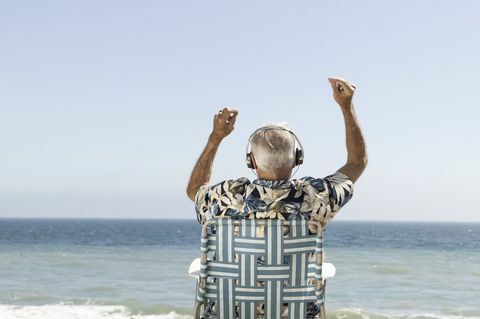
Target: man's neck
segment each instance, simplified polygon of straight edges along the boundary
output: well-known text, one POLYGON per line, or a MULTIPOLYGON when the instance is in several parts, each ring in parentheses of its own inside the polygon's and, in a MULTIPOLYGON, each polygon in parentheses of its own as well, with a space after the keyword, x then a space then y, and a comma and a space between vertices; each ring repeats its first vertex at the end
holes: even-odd
POLYGON ((259 179, 272 181, 281 180, 288 180, 290 177, 292 172, 292 168, 284 168, 273 171, 264 171, 260 169, 257 168, 257 174, 259 179))

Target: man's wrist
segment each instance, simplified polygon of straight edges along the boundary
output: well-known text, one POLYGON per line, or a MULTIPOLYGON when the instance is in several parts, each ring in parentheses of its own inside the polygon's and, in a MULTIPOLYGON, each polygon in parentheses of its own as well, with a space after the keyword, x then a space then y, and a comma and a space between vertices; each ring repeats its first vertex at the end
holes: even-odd
POLYGON ((212 132, 209 137, 209 142, 218 143, 220 143, 223 139, 223 137, 219 135, 214 133, 215 132, 212 132))
POLYGON ((347 113, 353 113, 354 111, 354 107, 353 103, 347 103, 343 104, 340 104, 340 107, 341 109, 344 114, 347 113))

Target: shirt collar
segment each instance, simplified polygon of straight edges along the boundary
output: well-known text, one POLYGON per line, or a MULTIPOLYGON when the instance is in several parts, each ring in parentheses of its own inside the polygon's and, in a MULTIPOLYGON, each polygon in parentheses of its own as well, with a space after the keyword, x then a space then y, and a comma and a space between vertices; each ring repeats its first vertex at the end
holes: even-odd
POLYGON ((254 180, 253 183, 264 187, 273 188, 285 188, 290 187, 290 181, 289 179, 283 180, 270 180, 258 179, 258 178, 254 180))

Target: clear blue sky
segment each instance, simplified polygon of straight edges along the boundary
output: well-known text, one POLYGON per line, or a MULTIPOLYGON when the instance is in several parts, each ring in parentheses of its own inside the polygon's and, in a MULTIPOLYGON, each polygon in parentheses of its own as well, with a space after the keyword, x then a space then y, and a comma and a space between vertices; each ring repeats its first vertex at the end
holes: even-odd
POLYGON ((5 0, 0 6, 0 216, 61 217, 131 217, 194 218, 194 208, 184 193, 189 176, 210 132, 213 114, 224 105, 239 108, 236 130, 221 145, 214 166, 212 183, 241 176, 254 177, 244 164, 245 143, 250 133, 265 122, 286 121, 294 128, 305 146, 305 163, 295 177, 309 175, 323 177, 341 167, 346 160, 345 131, 341 112, 333 102, 327 76, 343 76, 358 86, 355 100, 358 117, 367 141, 370 165, 355 185, 354 196, 338 215, 338 219, 423 220, 480 221, 479 183, 480 177, 479 78, 480 35, 479 3, 475 1, 245 1, 238 2, 202 1, 23 1, 5 0))

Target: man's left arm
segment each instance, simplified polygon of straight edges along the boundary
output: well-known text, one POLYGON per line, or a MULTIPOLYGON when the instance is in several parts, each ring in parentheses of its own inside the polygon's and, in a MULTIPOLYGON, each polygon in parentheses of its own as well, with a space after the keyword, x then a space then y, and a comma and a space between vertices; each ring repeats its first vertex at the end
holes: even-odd
POLYGON ((339 105, 342 111, 344 118, 346 130, 346 143, 348 156, 347 157, 347 163, 339 169, 337 171, 349 177, 349 178, 354 184, 362 174, 366 167, 368 162, 365 139, 359 125, 352 100, 356 87, 347 80, 338 78, 329 78, 329 81, 332 87, 334 99, 339 105))
POLYGON ((209 137, 208 141, 193 170, 187 188, 187 196, 194 202, 196 191, 203 185, 210 183, 212 165, 218 148, 222 140, 234 130, 234 126, 238 112, 237 110, 225 108, 214 115, 214 121, 213 130, 209 137))

